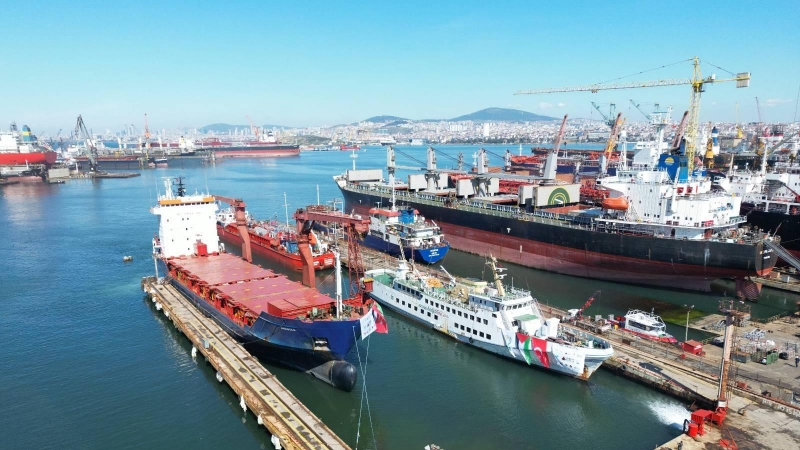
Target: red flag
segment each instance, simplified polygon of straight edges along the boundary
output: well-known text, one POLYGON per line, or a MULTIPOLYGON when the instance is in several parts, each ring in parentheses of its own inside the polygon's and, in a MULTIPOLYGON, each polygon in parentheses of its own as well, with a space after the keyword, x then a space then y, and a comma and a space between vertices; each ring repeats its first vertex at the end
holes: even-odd
POLYGON ((373 302, 373 305, 371 309, 375 320, 376 328, 375 332, 386 334, 388 333, 388 326, 381 308, 378 302, 373 302))

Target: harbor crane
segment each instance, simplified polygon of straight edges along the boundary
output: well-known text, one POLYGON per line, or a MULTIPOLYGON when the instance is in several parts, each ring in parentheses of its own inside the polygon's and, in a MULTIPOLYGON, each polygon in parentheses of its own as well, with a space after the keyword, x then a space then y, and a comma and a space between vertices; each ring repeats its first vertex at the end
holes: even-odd
POLYGON ((339 223, 345 230, 348 248, 348 258, 347 263, 351 288, 350 292, 353 297, 364 292, 361 280, 364 276, 365 270, 360 250, 361 236, 369 230, 370 219, 328 210, 324 207, 314 205, 295 211, 294 216, 297 227, 297 240, 298 248, 303 264, 303 284, 311 288, 315 288, 315 271, 310 246, 310 234, 315 222, 339 223))
POLYGON ((616 103, 609 103, 609 111, 608 115, 604 114, 599 105, 592 101, 591 104, 598 112, 603 118, 605 122, 609 127, 613 127, 615 122, 614 118, 616 110, 616 103))
POLYGON ((251 119, 249 115, 246 115, 246 119, 247 117, 249 124, 250 122, 251 129, 257 141, 260 141, 260 127, 256 126, 252 119, 251 119))
POLYGON ((693 169, 699 125, 699 115, 701 95, 707 84, 736 81, 736 88, 744 88, 749 86, 751 78, 750 72, 741 72, 734 74, 731 78, 719 79, 713 74, 704 78, 701 71, 700 61, 699 57, 693 57, 693 74, 691 78, 666 79, 651 81, 612 83, 605 83, 577 86, 518 91, 514 95, 528 95, 567 92, 587 92, 596 93, 602 90, 612 90, 668 86, 691 85, 691 93, 689 105, 689 114, 686 133, 686 154, 689 172, 693 169))
POLYGON ((252 263, 252 257, 251 244, 247 225, 246 206, 245 202, 241 199, 211 194, 218 201, 229 204, 234 211, 235 224, 242 240, 242 257, 247 261, 252 263))
POLYGON ((144 117, 144 132, 145 142, 144 144, 146 149, 149 150, 151 147, 151 143, 150 141, 151 137, 151 133, 150 133, 147 119, 147 115, 145 112, 144 117))
MULTIPOLYGON (((629 99, 630 103, 649 121, 653 121, 653 117, 642 109, 640 104, 636 103, 633 99, 629 99)), ((658 112, 660 106, 657 102, 654 105, 654 111, 658 112)))
POLYGON ((98 151, 89 132, 86 127, 81 115, 79 114, 74 132, 77 139, 84 138, 88 153, 89 172, 93 174, 97 172, 98 164, 98 151))

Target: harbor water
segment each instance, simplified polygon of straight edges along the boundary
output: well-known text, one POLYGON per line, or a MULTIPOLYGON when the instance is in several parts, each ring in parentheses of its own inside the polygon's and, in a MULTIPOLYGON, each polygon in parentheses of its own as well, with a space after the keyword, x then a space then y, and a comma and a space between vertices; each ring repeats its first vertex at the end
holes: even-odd
MULTIPOLYGON (((188 341, 144 299, 138 282, 154 272, 150 243, 159 222, 149 211, 163 185, 162 177, 183 176, 189 192, 196 190, 243 198, 254 218, 285 220, 295 209, 318 202, 341 196, 331 177, 353 166, 350 152, 310 152, 294 158, 226 161, 204 166, 197 159, 171 160, 169 168, 143 171, 140 178, 102 180, 71 180, 65 184, 21 183, 0 189, 0 228, 3 232, 0 272, 3 287, 0 320, 0 424, 0 448, 205 448, 270 449, 269 436, 250 413, 243 413, 233 392, 215 379, 213 369, 201 359, 192 360, 188 341), (134 258, 129 264, 121 260, 126 254, 134 258)), ((297 371, 266 365, 287 387, 349 445, 360 448, 419 449, 432 442, 449 449, 527 448, 544 450, 565 448, 630 449, 653 448, 679 434, 688 415, 681 402, 600 369, 587 383, 548 373, 471 348, 387 312, 389 335, 373 335, 349 355, 350 361, 364 368, 369 401, 362 404, 362 376, 355 391, 346 394, 297 371)), ((623 314, 630 308, 663 310, 689 304, 711 314, 723 292, 704 294, 670 291, 561 276, 507 264, 510 284, 532 290, 540 302, 577 309, 598 289, 602 293, 586 314, 623 314)), ((798 297, 765 288, 760 303, 753 306, 754 317, 767 317, 792 308, 798 297)), ((451 251, 441 263, 455 275, 482 276, 484 257, 451 251)), ((359 169, 385 166, 385 151, 372 147, 356 153, 359 169)), ((442 151, 453 156, 462 151, 468 165, 477 147, 441 147, 442 151)), ((397 147, 424 162, 424 147, 397 147)), ((323 290, 333 291, 333 276, 328 272, 320 274, 323 290)), ((668 331, 682 339, 684 327, 668 324, 668 331)), ((265 261, 257 261, 274 270, 288 270, 265 261)), ((418 163, 398 158, 398 164, 413 165, 418 163)), ((496 146, 491 150, 501 154, 507 147, 496 146)), ((701 332, 690 332, 690 337, 704 337, 701 332)))

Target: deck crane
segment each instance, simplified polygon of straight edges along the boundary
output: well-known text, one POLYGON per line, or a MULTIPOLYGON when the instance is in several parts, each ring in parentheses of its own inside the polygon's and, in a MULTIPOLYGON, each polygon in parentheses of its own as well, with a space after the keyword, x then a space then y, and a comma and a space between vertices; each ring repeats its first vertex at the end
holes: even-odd
POLYGON ((605 173, 606 165, 611 159, 613 152, 617 145, 619 136, 622 130, 625 120, 622 116, 622 113, 618 113, 616 118, 612 125, 612 128, 604 150, 602 155, 605 159, 601 163, 601 173, 605 173))
POLYGON ((241 199, 211 194, 218 201, 226 203, 232 207, 234 211, 235 224, 242 240, 242 256, 247 262, 252 262, 252 257, 251 246, 246 215, 246 203, 241 199))
POLYGON ((371 220, 335 211, 331 211, 321 207, 312 206, 304 209, 298 209, 294 214, 297 227, 297 242, 299 251, 303 264, 303 284, 311 288, 315 288, 315 271, 310 246, 310 235, 314 222, 333 222, 341 225, 347 235, 348 259, 347 263, 352 297, 365 292, 361 283, 365 270, 360 250, 361 235, 367 231, 371 220))
POLYGON ((249 124, 250 122, 251 129, 257 141, 260 141, 260 127, 256 126, 252 119, 251 119, 249 115, 246 115, 246 119, 247 117, 249 124))
POLYGON ((98 166, 98 152, 91 136, 86 127, 81 115, 79 114, 74 132, 76 139, 84 138, 87 149, 88 153, 89 172, 96 173, 98 166))
POLYGON ((584 305, 579 309, 574 309, 568 310, 569 316, 575 318, 579 319, 583 317, 583 312, 601 295, 601 290, 597 290, 589 297, 584 305))
POLYGON ((701 95, 706 84, 735 81, 737 88, 749 87, 751 77, 750 72, 742 72, 735 74, 732 78, 720 79, 713 75, 703 78, 700 65, 700 60, 697 56, 691 59, 693 63, 693 74, 691 78, 669 79, 650 81, 615 83, 608 83, 566 87, 518 91, 514 95, 525 95, 564 92, 578 92, 583 91, 596 93, 602 90, 612 90, 684 85, 690 85, 692 90, 689 105, 689 115, 686 134, 686 157, 690 174, 693 169, 699 123, 699 112, 701 95))
POLYGON ((592 105, 604 119, 606 124, 610 127, 613 127, 615 121, 614 117, 616 110, 616 103, 609 103, 609 115, 604 114, 599 105, 594 102, 591 102, 592 105))

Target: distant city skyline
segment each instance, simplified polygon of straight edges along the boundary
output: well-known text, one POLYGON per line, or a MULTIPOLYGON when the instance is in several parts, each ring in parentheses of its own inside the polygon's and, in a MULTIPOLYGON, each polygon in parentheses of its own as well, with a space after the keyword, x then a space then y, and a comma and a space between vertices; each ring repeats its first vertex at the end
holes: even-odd
POLYGON ((245 1, 234 4, 142 1, 129 5, 89 0, 80 6, 50 2, 34 9, 22 2, 3 6, 8 18, 4 26, 5 57, 0 60, 0 129, 15 121, 47 134, 73 126, 79 113, 94 130, 122 130, 127 123, 143 129, 145 112, 151 129, 196 128, 213 123, 244 124, 248 114, 255 123, 302 127, 353 123, 376 115, 392 115, 411 119, 452 118, 490 107, 512 108, 543 115, 600 118, 589 102, 611 103, 632 120, 641 120, 630 99, 651 110, 653 102, 682 111, 688 106, 689 86, 579 93, 515 96, 517 90, 600 83, 608 80, 633 81, 691 77, 691 62, 674 63, 700 55, 704 75, 728 76, 728 72, 752 72, 751 88, 737 90, 732 82, 709 86, 703 96, 701 121, 734 121, 737 102, 741 121, 758 121, 755 98, 759 98, 762 119, 767 122, 789 122, 795 118, 800 80, 800 34, 795 31, 800 5, 796 0, 771 2, 769 7, 739 0, 702 8, 691 2, 643 3, 624 0, 613 4, 576 2, 537 5, 530 2, 348 2, 347 7, 334 3, 298 2, 276 3, 245 1))

